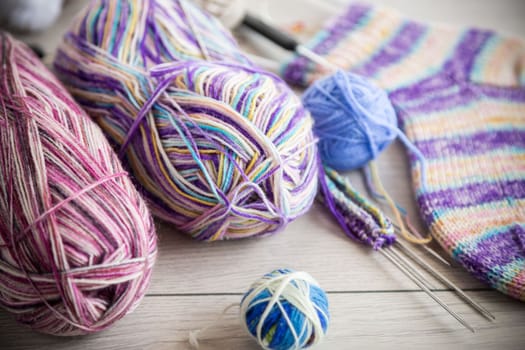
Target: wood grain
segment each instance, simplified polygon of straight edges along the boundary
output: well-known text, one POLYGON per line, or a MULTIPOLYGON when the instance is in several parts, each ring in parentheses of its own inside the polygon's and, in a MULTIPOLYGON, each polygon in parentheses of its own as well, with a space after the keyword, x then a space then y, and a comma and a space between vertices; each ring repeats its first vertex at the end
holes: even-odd
MULTIPOLYGON (((495 313, 497 320, 493 323, 487 322, 448 292, 439 292, 440 296, 466 318, 478 331, 474 334, 470 333, 421 292, 382 292, 378 293, 358 292, 354 293, 330 293, 329 297, 332 314, 329 332, 325 342, 315 350, 362 349, 397 349, 402 343, 404 348, 423 349, 462 349, 466 348, 487 349, 522 349, 525 342, 525 305, 494 292, 474 292, 475 297, 495 313)), ((73 339, 56 338, 37 334, 18 325, 6 313, 0 313, 1 344, 4 348, 18 350, 31 348, 45 350, 87 349, 108 350, 120 349, 141 350, 190 350, 187 340, 189 331, 202 328, 214 322, 225 306, 239 301, 240 295, 148 296, 138 309, 109 330, 96 335, 73 339)), ((237 310, 232 310, 219 324, 201 337, 201 350, 254 350, 258 349, 239 323, 237 310)))

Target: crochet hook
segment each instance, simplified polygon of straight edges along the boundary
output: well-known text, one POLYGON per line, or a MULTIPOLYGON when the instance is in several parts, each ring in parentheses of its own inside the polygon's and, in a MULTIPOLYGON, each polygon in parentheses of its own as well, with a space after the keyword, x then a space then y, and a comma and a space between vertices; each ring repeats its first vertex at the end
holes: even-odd
POLYGON ((337 66, 331 63, 305 46, 300 44, 297 40, 276 28, 266 23, 260 19, 250 14, 246 14, 242 22, 243 25, 257 32, 287 51, 295 52, 324 67, 333 71, 338 70, 337 66))

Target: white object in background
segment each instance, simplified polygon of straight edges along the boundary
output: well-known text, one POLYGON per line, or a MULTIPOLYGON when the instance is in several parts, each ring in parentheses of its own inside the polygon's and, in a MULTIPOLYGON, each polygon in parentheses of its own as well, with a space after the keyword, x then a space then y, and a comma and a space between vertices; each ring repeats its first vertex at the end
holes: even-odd
POLYGON ((260 18, 264 19, 266 21, 270 21, 272 20, 269 9, 269 0, 257 0, 256 2, 248 0, 193 0, 196 4, 220 20, 221 23, 226 27, 232 30, 239 26, 242 22, 247 12, 254 13, 260 18))
POLYGON ((63 0, 0 0, 0 26, 4 27, 10 30, 21 32, 30 32, 41 31, 46 29, 53 24, 60 14, 63 6, 63 0))
POLYGON ((228 28, 232 29, 238 26, 242 21, 247 10, 247 4, 245 0, 194 0, 199 6, 216 17, 220 20, 222 24, 228 28))

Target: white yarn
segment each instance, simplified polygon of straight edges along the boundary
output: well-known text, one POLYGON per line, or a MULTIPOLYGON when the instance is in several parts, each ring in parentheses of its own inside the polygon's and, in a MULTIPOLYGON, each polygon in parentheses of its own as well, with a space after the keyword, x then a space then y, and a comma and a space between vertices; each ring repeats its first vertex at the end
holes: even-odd
POLYGON ((237 303, 233 303, 226 307, 213 323, 203 328, 196 330, 190 331, 188 341, 192 349, 198 349, 200 348, 199 341, 199 337, 207 331, 211 329, 220 324, 223 318, 227 312, 231 309, 235 307, 238 307, 240 305, 237 303))

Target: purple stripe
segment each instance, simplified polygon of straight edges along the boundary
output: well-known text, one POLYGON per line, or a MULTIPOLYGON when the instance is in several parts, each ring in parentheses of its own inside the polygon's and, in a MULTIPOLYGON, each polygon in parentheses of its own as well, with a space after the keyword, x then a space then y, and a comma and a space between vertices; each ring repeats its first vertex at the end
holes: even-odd
POLYGON ((466 185, 458 188, 451 188, 443 190, 421 194, 418 198, 418 202, 422 212, 425 216, 426 222, 430 224, 438 218, 438 209, 450 210, 478 205, 483 203, 485 204, 496 201, 519 199, 525 199, 525 179, 509 181, 493 182, 488 181, 466 185))
POLYGON ((392 91, 389 95, 392 100, 399 104, 402 104, 408 102, 413 102, 418 99, 425 98, 425 100, 430 96, 437 94, 442 91, 447 90, 457 84, 451 77, 440 73, 424 79, 415 84, 392 91))
POLYGON ((412 107, 403 106, 403 109, 418 112, 438 111, 468 104, 473 101, 489 97, 519 102, 525 102, 525 89, 483 85, 473 83, 468 79, 475 60, 481 50, 495 34, 489 31, 470 30, 465 32, 461 41, 456 48, 453 57, 447 61, 440 72, 432 76, 426 78, 415 84, 401 88, 390 93, 390 99, 400 105, 408 102, 412 103, 421 98, 422 102, 412 107), (456 85, 458 89, 450 89, 456 85))
POLYGON ((418 141, 414 143, 427 159, 434 159, 452 156, 464 155, 471 156, 488 152, 492 152, 499 148, 509 148, 525 150, 525 131, 514 129, 484 132, 467 135, 455 136, 449 138, 445 137, 418 141))
POLYGON ((473 84, 479 93, 485 95, 483 96, 501 100, 505 100, 511 102, 525 103, 525 87, 509 87, 490 85, 475 85, 473 84))
POLYGON ((451 97, 456 99, 454 101, 450 101, 444 109, 462 102, 462 104, 470 102, 476 95, 469 86, 466 80, 467 76, 466 70, 470 70, 478 53, 487 39, 487 32, 483 33, 475 30, 465 32, 453 55, 444 65, 440 72, 424 79, 415 84, 393 91, 389 96, 398 103, 408 102, 420 98, 426 98, 429 96, 438 95, 442 91, 445 95, 441 96, 442 100, 435 98, 426 101, 418 110, 436 109, 448 101, 451 97), (445 92, 455 85, 463 86, 460 92, 455 91, 451 93, 445 92), (461 95, 459 99, 457 95, 461 95))
POLYGON ((427 28, 419 23, 413 22, 406 22, 390 41, 369 61, 362 67, 354 71, 358 74, 369 76, 374 76, 379 70, 399 61, 404 57, 410 54, 414 46, 417 46, 419 40, 424 37, 427 28))
POLYGON ((456 85, 456 88, 451 89, 445 93, 438 94, 439 92, 432 94, 425 95, 421 103, 413 106, 403 107, 408 111, 415 114, 432 112, 447 111, 452 109, 469 105, 474 101, 484 99, 480 95, 469 86, 465 85, 461 86, 453 83, 451 86, 456 85))
MULTIPOLYGON (((327 53, 332 49, 353 30, 357 27, 362 20, 371 10, 371 6, 361 5, 350 6, 346 14, 338 18, 336 22, 332 24, 323 31, 315 36, 311 43, 307 46, 317 53, 322 55, 327 53), (327 37, 320 41, 318 36, 325 33, 326 30, 327 37)), ((292 84, 300 86, 306 87, 306 77, 309 67, 313 64, 310 60, 304 57, 296 56, 289 64, 285 65, 281 74, 285 80, 292 84)))
POLYGON ((389 95, 392 101, 398 108, 412 113, 435 112, 443 111, 462 106, 466 106, 476 101, 486 100, 488 98, 512 102, 525 103, 525 88, 513 88, 485 85, 480 85, 469 82, 455 82, 444 74, 442 75, 433 77, 410 87, 398 90, 389 95), (439 93, 440 88, 450 90, 439 93), (422 102, 415 104, 418 99, 422 102), (456 89, 451 89, 455 85, 456 89))
POLYGON ((445 64, 444 71, 452 73, 456 79, 461 81, 468 80, 473 65, 475 60, 484 46, 485 46, 491 37, 495 35, 493 32, 482 30, 472 29, 465 32, 451 59, 445 64))
POLYGON ((358 4, 349 7, 346 13, 342 16, 338 17, 336 21, 325 28, 327 35, 322 41, 318 41, 312 48, 317 54, 324 55, 337 46, 340 41, 348 36, 350 32, 356 29, 361 25, 364 19, 371 15, 375 14, 372 7, 367 5, 358 4))
POLYGON ((481 241, 473 246, 471 243, 459 243, 453 252, 454 257, 468 270, 478 278, 496 288, 502 288, 500 279, 492 280, 491 275, 499 275, 507 269, 507 265, 515 263, 521 260, 523 268, 524 266, 525 252, 519 242, 518 232, 523 233, 523 229, 516 225, 511 228, 495 233, 483 238, 481 241))
POLYGON ((468 81, 467 73, 471 68, 478 52, 486 41, 487 37, 473 31, 470 31, 465 34, 463 39, 457 47, 455 53, 451 59, 447 61, 440 72, 434 75, 428 77, 415 84, 393 91, 390 95, 391 99, 398 103, 411 102, 419 98, 424 98, 424 103, 418 105, 415 111, 442 110, 455 106, 469 103, 473 100, 483 96, 483 92, 472 83, 468 81), (459 91, 455 90, 449 91, 453 86, 457 86, 459 91))

